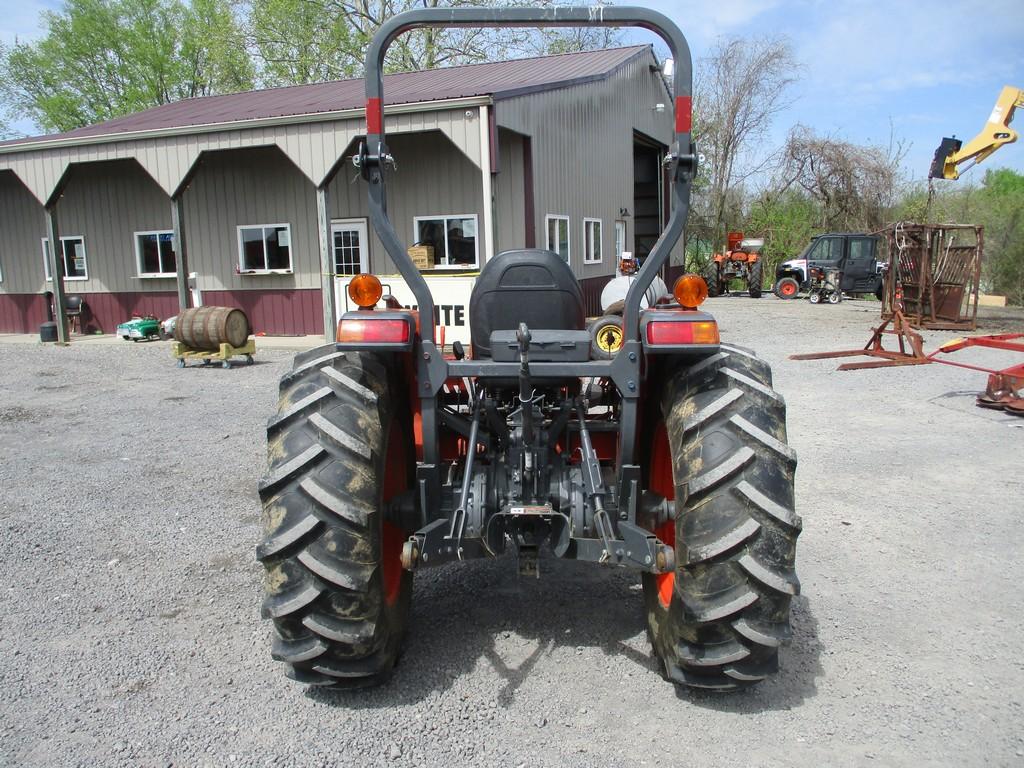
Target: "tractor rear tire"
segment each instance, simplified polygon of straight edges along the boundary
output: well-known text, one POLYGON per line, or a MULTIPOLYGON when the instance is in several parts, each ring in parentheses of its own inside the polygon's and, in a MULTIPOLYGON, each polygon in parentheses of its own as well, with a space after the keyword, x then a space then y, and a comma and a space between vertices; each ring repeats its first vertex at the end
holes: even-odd
POLYGON ((339 351, 331 344, 297 355, 292 370, 281 379, 279 412, 269 420, 267 430, 269 471, 259 484, 265 536, 256 553, 266 570, 263 617, 273 619, 272 657, 287 664, 287 676, 307 684, 351 688, 379 684, 388 679, 399 654, 410 607, 412 575, 401 568, 400 556, 405 534, 385 514, 387 500, 411 487, 414 457, 409 426, 401 417, 399 387, 391 385, 383 360, 371 354, 339 351))
POLYGON ((772 388, 769 365, 745 350, 723 344, 721 352, 689 368, 681 368, 668 378, 661 397, 661 416, 648 465, 648 488, 676 500, 674 520, 662 521, 655 532, 663 542, 675 546, 676 566, 673 574, 644 574, 643 583, 649 634, 667 678, 680 685, 725 691, 752 685, 778 669, 778 648, 790 638, 789 612, 792 597, 800 592, 794 568, 796 542, 802 523, 794 511, 795 452, 786 444, 785 403, 772 388))
POLYGON ((748 281, 748 291, 750 298, 760 298, 762 294, 763 284, 763 261, 756 261, 750 267, 748 281))
POLYGON ((717 297, 721 292, 721 285, 719 267, 718 262, 711 262, 706 269, 703 276, 707 285, 709 297, 717 297))

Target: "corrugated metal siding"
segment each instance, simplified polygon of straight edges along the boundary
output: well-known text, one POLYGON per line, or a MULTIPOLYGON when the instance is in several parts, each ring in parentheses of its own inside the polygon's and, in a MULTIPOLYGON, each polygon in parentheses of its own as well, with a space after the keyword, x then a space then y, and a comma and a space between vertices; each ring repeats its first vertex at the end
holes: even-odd
POLYGON ((319 248, 316 227, 315 188, 277 148, 261 148, 209 153, 204 155, 184 196, 185 224, 190 270, 199 273, 199 287, 203 290, 252 291, 312 289, 320 287, 319 248), (239 263, 238 225, 286 224, 291 227, 291 251, 293 275, 242 275, 235 273, 239 263))
POLYGON ((0 333, 34 333, 38 331, 39 325, 47 319, 47 311, 46 300, 42 294, 6 294, 0 294, 0 333))
MULTIPOLYGON (((572 268, 582 279, 614 272, 614 223, 621 207, 633 211, 633 130, 637 130, 667 145, 672 137, 672 114, 669 96, 658 75, 648 71, 655 58, 650 53, 624 65, 607 80, 539 94, 534 94, 498 101, 494 107, 499 125, 532 136, 536 204, 535 214, 538 247, 545 246, 544 214, 569 214, 572 268), (583 265, 584 217, 602 219, 602 264, 583 265), (663 113, 654 111, 657 103, 666 105, 663 113)), ((632 250, 633 227, 627 218, 627 245, 632 250)))
MULTIPOLYGON (((389 147, 396 160, 397 170, 387 171, 388 213, 400 237, 408 246, 413 243, 414 217, 434 215, 477 214, 479 227, 483 227, 482 208, 482 183, 480 171, 442 132, 434 130, 418 134, 395 135, 389 141, 389 147)), ((350 164, 343 165, 328 190, 331 219, 368 218, 367 188, 361 178, 353 182, 355 171, 350 164)), ((398 271, 370 226, 370 270, 383 274, 390 274, 398 271)), ((483 241, 481 236, 477 242, 483 259, 483 241)))
POLYGON ((82 328, 87 334, 98 330, 108 334, 115 332, 117 325, 128 320, 132 317, 150 315, 162 320, 177 314, 179 310, 176 292, 147 292, 132 291, 115 293, 93 293, 86 295, 82 318, 82 328))
POLYGON ((600 302, 601 293, 608 281, 607 276, 600 276, 580 280, 580 285, 582 292, 586 317, 599 317, 602 313, 600 302))
MULTIPOLYGON (((104 332, 113 334, 117 325, 136 315, 153 315, 163 320, 178 313, 177 294, 169 292, 143 292, 133 291, 117 293, 91 293, 86 295, 81 320, 81 327, 84 333, 104 332)), ((0 295, 0 333, 35 333, 48 316, 47 298, 41 293, 0 295)))
POLYGON ((40 291, 45 277, 41 244, 41 239, 45 233, 45 214, 42 207, 12 172, 0 171, 0 244, 0 268, 3 278, 0 282, 0 294, 20 294, 40 291))
MULTIPOLYGON (((321 183, 351 141, 366 131, 363 118, 354 119, 213 132, 193 135, 33 151, 16 154, 0 154, 0 169, 11 168, 41 203, 48 200, 71 162, 89 163, 116 159, 135 158, 168 195, 175 193, 202 152, 277 145, 314 184, 321 183)), ((467 120, 465 110, 450 109, 388 116, 385 123, 386 132, 395 134, 427 130, 442 130, 471 158, 478 158, 480 149, 479 131, 474 118, 467 120)), ((470 114, 477 116, 477 110, 470 110, 470 114)))
MULTIPOLYGON (((134 232, 171 229, 170 199, 151 178, 133 161, 123 160, 73 166, 69 171, 66 187, 57 205, 58 228, 61 236, 79 235, 84 238, 88 279, 84 281, 66 281, 67 293, 122 292, 156 292, 176 289, 174 278, 139 279, 134 232)), ((41 275, 36 290, 44 290, 41 275)))
POLYGON ((495 176, 494 192, 495 196, 495 206, 496 252, 525 248, 525 205, 523 151, 523 138, 510 130, 498 129, 498 172, 495 176))
POLYGON ((321 291, 317 290, 277 290, 209 291, 203 293, 203 303, 207 306, 227 306, 241 308, 248 316, 253 333, 322 335, 324 331, 321 291))

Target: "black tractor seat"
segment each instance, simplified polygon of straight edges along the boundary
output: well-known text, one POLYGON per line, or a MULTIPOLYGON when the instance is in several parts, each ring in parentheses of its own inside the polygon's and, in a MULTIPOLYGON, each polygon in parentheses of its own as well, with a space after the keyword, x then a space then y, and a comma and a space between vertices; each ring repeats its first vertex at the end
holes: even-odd
POLYGON ((531 330, 558 331, 585 331, 585 315, 582 291, 568 264, 554 252, 541 249, 504 251, 488 261, 481 271, 470 297, 469 311, 473 358, 492 358, 491 338, 493 331, 515 331, 524 321, 531 330))

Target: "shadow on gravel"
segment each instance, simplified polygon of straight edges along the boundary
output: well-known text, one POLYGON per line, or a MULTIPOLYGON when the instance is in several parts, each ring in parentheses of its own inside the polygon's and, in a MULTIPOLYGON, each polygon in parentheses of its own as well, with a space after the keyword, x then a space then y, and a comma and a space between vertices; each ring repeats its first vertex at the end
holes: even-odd
POLYGON ((403 655, 389 684, 380 689, 355 693, 309 689, 306 696, 329 705, 372 709, 416 702, 436 691, 458 688, 458 680, 484 662, 503 680, 495 691, 499 706, 510 707, 518 689, 534 672, 539 662, 559 649, 568 649, 581 658, 566 670, 567 679, 594 663, 593 648, 605 655, 626 658, 640 676, 650 674, 652 683, 661 681, 659 666, 646 639, 637 639, 645 630, 639 574, 541 556, 541 579, 519 578, 514 556, 418 572, 414 591, 412 620, 403 655))
MULTIPOLYGON (((576 675, 601 664, 593 649, 608 657, 624 658, 641 680, 649 677, 649 685, 663 684, 660 666, 647 641, 639 574, 541 556, 541 579, 519 578, 513 556, 422 571, 416 575, 412 620, 403 655, 390 683, 383 688, 353 692, 307 689, 306 696, 328 705, 359 709, 374 709, 418 702, 436 691, 459 691, 461 678, 471 674, 478 664, 484 663, 502 679, 495 692, 499 706, 511 707, 516 693, 545 657, 557 652, 568 685, 576 675)), ((677 688, 677 698, 697 706, 727 712, 752 713, 793 708, 816 693, 816 680, 822 673, 817 622, 806 597, 795 597, 792 606, 793 641, 780 654, 781 671, 752 689, 731 694, 712 694, 677 688)))
POLYGON ((726 693, 713 693, 690 689, 676 688, 677 697, 700 707, 721 712, 745 714, 792 709, 817 694, 816 680, 824 674, 820 659, 823 646, 819 638, 818 623, 813 614, 809 599, 803 595, 794 598, 791 606, 792 642, 780 650, 780 669, 776 674, 750 689, 726 693))

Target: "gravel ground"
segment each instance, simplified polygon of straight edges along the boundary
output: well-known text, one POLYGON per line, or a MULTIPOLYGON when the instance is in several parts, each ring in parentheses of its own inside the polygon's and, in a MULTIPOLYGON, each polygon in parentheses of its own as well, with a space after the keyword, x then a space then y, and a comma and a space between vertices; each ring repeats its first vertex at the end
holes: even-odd
MULTIPOLYGON (((714 696, 677 690, 660 678, 644 634, 638 576, 545 558, 540 581, 519 580, 513 558, 417 573, 411 636, 393 681, 381 690, 344 694, 313 692, 287 680, 269 656, 269 625, 259 619, 261 572, 253 557, 260 530, 256 483, 263 466, 263 424, 275 405, 276 379, 290 364, 291 352, 268 349, 250 368, 174 368, 165 343, 110 345, 0 345, 0 556, 8 584, 0 593, 0 763, 15 765, 348 765, 624 766, 1021 765, 1024 761, 1024 619, 1021 615, 1024 421, 974 408, 973 393, 984 385, 984 374, 938 365, 877 371, 835 372, 836 361, 792 362, 790 353, 862 346, 878 305, 850 301, 836 307, 728 297, 709 301, 727 339, 758 349, 775 366, 776 386, 788 400, 790 439, 800 456, 796 498, 805 525, 797 560, 804 593, 794 602, 794 637, 777 676, 747 693, 714 696)), ((994 363, 1008 358, 972 352, 956 359, 994 363)), ((928 350, 952 336, 926 333, 928 350)), ((998 322, 1024 329, 1012 313, 998 322)))

